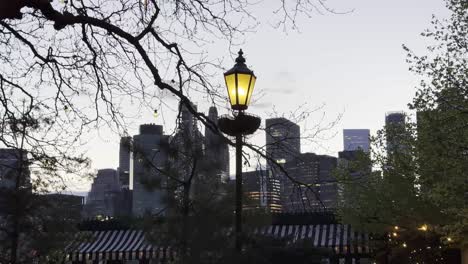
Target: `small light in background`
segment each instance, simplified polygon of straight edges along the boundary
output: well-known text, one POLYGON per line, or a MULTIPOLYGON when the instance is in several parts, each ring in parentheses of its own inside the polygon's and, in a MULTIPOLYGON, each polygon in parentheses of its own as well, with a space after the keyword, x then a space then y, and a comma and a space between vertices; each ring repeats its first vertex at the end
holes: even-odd
POLYGON ((425 224, 422 225, 422 226, 418 228, 418 230, 423 231, 427 231, 428 230, 428 226, 425 224))

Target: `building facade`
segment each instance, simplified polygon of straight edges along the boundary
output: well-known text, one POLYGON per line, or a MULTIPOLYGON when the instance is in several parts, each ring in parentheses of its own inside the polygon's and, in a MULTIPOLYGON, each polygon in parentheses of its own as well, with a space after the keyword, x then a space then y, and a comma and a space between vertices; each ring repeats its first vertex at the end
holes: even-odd
POLYGON ((318 184, 319 194, 320 200, 322 204, 320 206, 325 208, 332 209, 336 208, 338 201, 339 197, 338 193, 338 184, 336 178, 333 173, 337 166, 337 158, 332 156, 324 155, 319 155, 319 179, 318 184))
POLYGON ((265 129, 266 137, 266 152, 267 156, 271 158, 277 162, 283 164, 291 161, 300 154, 300 127, 295 123, 285 118, 271 118, 266 120, 266 125, 265 129))
POLYGON ((385 130, 387 145, 387 154, 390 156, 396 152, 404 151, 405 147, 404 141, 404 137, 406 133, 406 114, 403 112, 390 112, 386 114, 385 121, 385 130))
POLYGON ((283 212, 293 212, 306 211, 319 205, 317 204, 319 191, 316 185, 319 179, 319 156, 313 153, 303 153, 295 159, 286 163, 284 167, 289 177, 283 174, 281 179, 283 192, 282 193, 282 198, 283 212), (293 182, 290 178, 302 183, 301 185, 293 182))
POLYGON ((361 149, 361 150, 365 152, 369 152, 370 148, 370 130, 368 129, 343 129, 343 140, 344 150, 347 151, 353 151, 361 149))
POLYGON ((160 212, 165 207, 164 198, 166 193, 161 187, 164 183, 166 179, 164 172, 167 160, 167 154, 169 137, 163 134, 163 126, 152 124, 145 124, 140 126, 140 133, 134 136, 132 150, 133 157, 130 180, 131 179, 133 190, 132 211, 134 216, 140 216, 146 213, 154 214, 160 212))
POLYGON ((245 195, 249 198, 247 202, 244 203, 244 209, 262 209, 266 210, 270 212, 282 212, 281 195, 281 187, 280 180, 274 177, 270 170, 266 169, 258 169, 258 170, 246 172, 243 172, 243 191, 245 195))
POLYGON ((29 163, 26 151, 22 151, 17 149, 0 149, 0 188, 15 189, 18 183, 20 188, 31 188, 31 181, 30 176, 29 163))
POLYGON ((121 137, 120 141, 119 150, 119 166, 118 170, 120 183, 121 183, 122 187, 128 189, 130 184, 130 166, 131 150, 132 138, 130 137, 121 137))
MULTIPOLYGON (((216 174, 216 180, 224 182, 228 180, 230 172, 230 166, 229 151, 228 144, 222 140, 223 139, 206 126, 205 127, 205 156, 206 160, 212 164, 214 170, 214 174, 216 174)), ((218 120, 218 113, 216 107, 210 107, 208 115, 209 120, 216 124, 217 124, 218 120)))
MULTIPOLYGON (((30 176, 30 170, 27 152, 16 149, 4 149, 0 149, 0 226, 7 227, 8 219, 18 209, 22 210, 24 205, 18 205, 16 199, 16 195, 27 196, 34 195, 32 192, 32 186, 30 176)), ((4 234, 2 231, 0 235, 4 234)))
POLYGON ((283 212, 308 212, 318 210, 335 208, 338 197, 338 187, 336 179, 333 175, 333 171, 337 165, 337 158, 325 155, 319 155, 312 153, 302 153, 294 160, 286 163, 284 167, 289 177, 283 174, 281 180, 282 184, 282 198, 283 212), (291 178, 298 182, 291 181, 291 178))
MULTIPOLYGON (((204 177, 206 174, 204 169, 209 167, 204 165, 205 155, 205 139, 199 129, 197 120, 185 105, 179 104, 179 112, 178 127, 175 135, 171 138, 170 145, 172 155, 169 159, 171 168, 173 175, 176 179, 168 179, 168 187, 171 193, 170 195, 171 201, 179 202, 183 200, 184 189, 187 186, 182 186, 179 181, 187 182, 191 181, 189 193, 191 197, 199 190, 201 193, 206 184, 215 184, 219 183, 217 177, 204 177)), ((197 106, 192 104, 191 107, 197 111, 197 106)), ((214 165, 213 167, 213 173, 215 173, 214 165)))
POLYGON ((116 209, 114 201, 119 194, 121 190, 118 174, 116 170, 112 169, 102 169, 98 171, 97 175, 92 184, 91 189, 87 196, 85 208, 84 213, 85 218, 93 218, 97 216, 114 216, 116 209))

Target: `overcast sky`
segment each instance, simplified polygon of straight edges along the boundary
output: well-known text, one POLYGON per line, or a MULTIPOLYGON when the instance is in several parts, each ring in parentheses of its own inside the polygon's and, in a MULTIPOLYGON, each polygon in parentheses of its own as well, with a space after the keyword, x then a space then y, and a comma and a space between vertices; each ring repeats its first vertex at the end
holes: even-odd
MULTIPOLYGON (((444 17, 447 13, 442 0, 394 0, 390 1, 378 0, 336 0, 328 2, 331 7, 344 11, 354 9, 351 13, 342 15, 326 14, 321 15, 317 13, 310 18, 301 18, 298 22, 300 32, 289 30, 285 33, 280 29, 273 28, 269 22, 273 21, 271 9, 265 8, 265 2, 257 8, 256 14, 262 24, 257 29, 255 33, 247 33, 242 47, 248 64, 258 77, 254 96, 260 94, 264 95, 248 111, 265 118, 274 106, 277 112, 285 114, 303 103, 308 110, 325 105, 300 126, 304 129, 313 127, 325 113, 324 122, 331 121, 342 115, 339 123, 325 133, 317 144, 303 144, 303 151, 311 151, 321 154, 336 155, 342 148, 342 128, 368 128, 373 133, 384 125, 385 112, 407 110, 407 104, 412 100, 419 77, 408 71, 408 66, 405 61, 406 54, 402 48, 404 43, 419 54, 425 53, 426 40, 420 36, 421 31, 429 27, 432 14, 444 17)), ((118 164, 118 135, 101 133, 89 142, 88 154, 93 161, 92 168, 116 168, 118 164)), ((214 56, 226 56, 230 51, 224 43, 215 46, 210 52, 214 56)), ((142 113, 141 123, 154 122, 153 112, 142 113)), ((260 133, 249 140, 261 143, 265 136, 260 133)), ((207 111, 209 104, 199 103, 199 110, 207 111)), ((131 133, 136 134, 138 127, 130 128, 131 133)), ((234 62, 229 62, 225 67, 230 68, 234 62)), ((80 189, 90 188, 84 184, 80 189)), ((222 82, 222 71, 218 75, 222 82)))

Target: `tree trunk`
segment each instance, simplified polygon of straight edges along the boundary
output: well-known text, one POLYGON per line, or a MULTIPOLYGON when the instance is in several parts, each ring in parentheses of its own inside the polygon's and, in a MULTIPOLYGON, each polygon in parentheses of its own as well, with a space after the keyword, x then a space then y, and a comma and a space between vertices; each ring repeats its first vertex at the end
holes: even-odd
POLYGON ((190 192, 191 182, 186 183, 188 184, 184 184, 183 197, 183 201, 182 216, 183 220, 182 227, 182 259, 182 263, 186 263, 188 245, 189 219, 188 220, 189 214, 189 209, 190 197, 189 199, 190 192))
POLYGON ((464 245, 466 246, 462 246, 461 251, 461 263, 464 264, 468 264, 468 246, 464 245))

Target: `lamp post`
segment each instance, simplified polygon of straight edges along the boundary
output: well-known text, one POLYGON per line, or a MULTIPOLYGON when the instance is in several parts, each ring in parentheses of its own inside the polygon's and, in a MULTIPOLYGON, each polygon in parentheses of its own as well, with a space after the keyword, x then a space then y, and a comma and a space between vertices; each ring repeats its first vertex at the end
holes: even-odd
POLYGON ((248 69, 246 65, 242 50, 240 50, 236 59, 236 63, 233 68, 224 73, 225 80, 229 99, 231 107, 234 111, 234 116, 224 116, 218 119, 218 126, 223 133, 235 137, 236 141, 236 181, 235 204, 235 247, 237 251, 241 251, 242 247, 242 162, 242 154, 243 136, 254 133, 259 127, 261 120, 260 118, 246 113, 245 112, 249 105, 255 84, 256 78, 252 70, 248 69))

